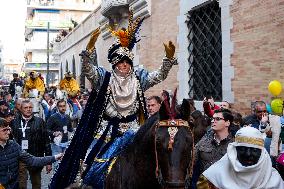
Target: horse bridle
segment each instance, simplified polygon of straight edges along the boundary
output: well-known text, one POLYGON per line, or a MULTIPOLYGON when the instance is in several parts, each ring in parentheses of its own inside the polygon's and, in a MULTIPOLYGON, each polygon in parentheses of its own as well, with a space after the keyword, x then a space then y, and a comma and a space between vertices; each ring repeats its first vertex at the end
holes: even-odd
POLYGON ((166 120, 160 121, 156 124, 155 129, 154 138, 154 142, 156 165, 155 173, 156 177, 158 180, 159 184, 163 187, 180 187, 189 188, 191 178, 193 173, 194 159, 194 134, 191 128, 188 124, 188 122, 180 119, 174 119, 172 120, 166 120), (192 138, 192 140, 191 161, 187 167, 187 171, 185 181, 183 182, 172 182, 166 181, 164 180, 162 174, 161 169, 159 166, 158 155, 157 151, 156 136, 157 129, 160 127, 168 127, 168 129, 170 136, 168 147, 168 150, 172 150, 174 141, 175 134, 178 132, 178 129, 172 133, 171 134, 169 128, 173 128, 184 127, 189 128, 192 138))

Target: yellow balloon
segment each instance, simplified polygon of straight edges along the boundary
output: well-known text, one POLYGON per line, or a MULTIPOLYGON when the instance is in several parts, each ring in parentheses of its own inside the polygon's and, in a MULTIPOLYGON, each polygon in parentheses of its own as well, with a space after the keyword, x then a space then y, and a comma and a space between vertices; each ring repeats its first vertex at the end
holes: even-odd
POLYGON ((273 112, 277 114, 282 114, 283 108, 283 100, 281 99, 275 99, 271 101, 271 107, 273 112))
POLYGON ((277 96, 281 93, 282 89, 282 86, 280 82, 276 80, 274 80, 270 82, 268 88, 268 89, 272 95, 277 96))

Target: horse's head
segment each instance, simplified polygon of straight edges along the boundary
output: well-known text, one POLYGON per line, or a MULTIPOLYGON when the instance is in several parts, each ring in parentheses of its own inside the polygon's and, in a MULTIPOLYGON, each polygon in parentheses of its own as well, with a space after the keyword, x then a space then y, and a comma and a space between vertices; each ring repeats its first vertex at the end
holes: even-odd
POLYGON ((67 92, 63 90, 62 91, 57 88, 55 92, 55 96, 57 100, 62 99, 67 99, 67 92))
POLYGON ((160 120, 156 127, 154 141, 155 145, 156 163, 156 176, 160 184, 165 188, 188 188, 190 183, 190 179, 192 175, 193 164, 194 154, 194 135, 191 128, 188 124, 187 120, 178 119, 176 118, 181 116, 177 113, 176 103, 176 89, 171 104, 169 98, 165 98, 159 112, 160 120))
POLYGON ((155 133, 155 142, 156 164, 156 176, 160 184, 165 188, 188 188, 190 183, 190 179, 192 175, 193 164, 194 160, 194 145, 193 134, 187 122, 183 120, 179 119, 171 120, 160 121, 156 128, 155 133))
POLYGON ((16 98, 20 98, 22 94, 23 90, 24 89, 20 86, 16 86, 15 89, 15 94, 16 98))
POLYGON ((202 114, 203 113, 198 110, 196 110, 192 112, 189 117, 189 124, 192 129, 194 133, 194 142, 197 143, 204 135, 207 131, 208 126, 212 125, 211 124, 211 119, 206 116, 202 114))
POLYGON ((39 91, 36 89, 30 89, 29 92, 29 98, 37 98, 39 94, 39 91))
POLYGON ((192 112, 196 110, 194 103, 194 100, 192 99, 183 99, 182 104, 181 104, 179 112, 180 112, 180 115, 183 120, 190 121, 190 116, 192 112))
POLYGON ((23 89, 21 86, 16 86, 15 89, 16 94, 17 93, 21 93, 23 89))

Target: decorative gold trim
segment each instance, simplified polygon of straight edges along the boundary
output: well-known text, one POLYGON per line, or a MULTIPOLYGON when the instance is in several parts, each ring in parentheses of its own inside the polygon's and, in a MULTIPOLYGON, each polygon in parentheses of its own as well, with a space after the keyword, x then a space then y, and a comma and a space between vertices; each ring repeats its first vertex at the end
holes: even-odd
POLYGON ((181 119, 175 119, 171 120, 165 120, 159 121, 158 126, 163 126, 172 127, 183 126, 188 127, 188 122, 181 119))
POLYGON ((116 161, 117 157, 115 157, 111 162, 111 163, 108 168, 107 175, 109 174, 112 169, 113 166, 116 161))
POLYGON ((211 184, 208 180, 204 175, 201 175, 198 180, 197 185, 197 189, 212 189, 215 187, 210 186, 211 184))
MULTIPOLYGON (((103 141, 106 143, 108 143, 109 142, 111 138, 107 136, 105 140, 103 141)), ((98 134, 94 136, 95 139, 99 139, 101 136, 101 134, 98 134)))
POLYGON ((264 140, 262 139, 250 137, 246 137, 239 136, 235 137, 235 142, 242 143, 246 143, 255 145, 263 147, 264 145, 264 140))
POLYGON ((108 159, 103 159, 95 158, 94 161, 101 163, 105 163, 106 162, 110 160, 108 159))

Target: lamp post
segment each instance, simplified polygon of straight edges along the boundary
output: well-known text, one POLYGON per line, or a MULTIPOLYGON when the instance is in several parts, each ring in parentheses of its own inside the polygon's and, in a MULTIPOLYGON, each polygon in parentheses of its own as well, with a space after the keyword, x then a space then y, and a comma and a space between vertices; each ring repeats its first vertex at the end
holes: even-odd
POLYGON ((46 80, 46 84, 48 88, 49 86, 49 34, 50 26, 50 22, 47 22, 47 69, 46 80))

